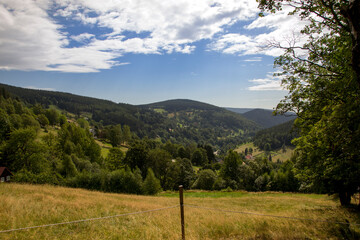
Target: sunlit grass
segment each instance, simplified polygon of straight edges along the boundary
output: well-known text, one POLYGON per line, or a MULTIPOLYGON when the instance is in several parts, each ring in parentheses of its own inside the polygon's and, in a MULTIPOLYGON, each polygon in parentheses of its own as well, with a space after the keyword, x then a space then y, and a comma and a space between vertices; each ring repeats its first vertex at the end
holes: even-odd
MULTIPOLYGON (((69 221, 141 211, 179 205, 178 192, 165 192, 156 197, 105 193, 84 190, 50 186, 11 184, 0 184, 0 230, 17 228, 69 221)), ((201 209, 185 206, 185 215, 186 235, 187 239, 320 239, 358 238, 360 232, 359 227, 329 223, 293 220, 201 209)), ((323 220, 359 223, 359 215, 354 211, 340 207, 337 201, 326 195, 281 193, 213 192, 203 192, 185 191, 184 200, 185 204, 217 209, 295 217, 323 220)), ((179 207, 160 211, 80 223, 27 230, 9 233, 0 233, 0 239, 180 239, 181 235, 179 207)))
POLYGON ((253 142, 248 142, 250 143, 246 143, 239 146, 234 150, 239 153, 245 152, 245 149, 248 148, 248 149, 251 148, 253 149, 253 155, 255 155, 261 153, 261 152, 258 148, 254 146, 253 142))
MULTIPOLYGON (((101 148, 101 156, 105 158, 106 158, 109 152, 110 148, 112 148, 112 145, 110 143, 103 141, 99 140, 95 140, 95 141, 101 148)), ((127 152, 128 148, 123 146, 119 146, 120 150, 124 152, 125 153, 127 152)))
MULTIPOLYGON (((282 149, 277 149, 276 151, 272 151, 270 152, 272 156, 272 161, 275 162, 278 160, 282 162, 283 162, 290 159, 294 151, 294 148, 292 147, 286 147, 286 151, 284 153, 282 149)), ((246 148, 250 149, 251 147, 253 150, 253 152, 252 156, 255 157, 266 157, 265 152, 259 149, 255 146, 254 146, 253 142, 250 142, 239 146, 234 150, 239 153, 244 153, 246 148)))

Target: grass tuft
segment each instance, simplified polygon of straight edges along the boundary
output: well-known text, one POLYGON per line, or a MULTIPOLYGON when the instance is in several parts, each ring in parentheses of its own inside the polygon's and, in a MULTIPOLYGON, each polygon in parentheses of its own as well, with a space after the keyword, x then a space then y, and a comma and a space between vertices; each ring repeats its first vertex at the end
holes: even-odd
MULTIPOLYGON (((0 231, 2 230, 69 221, 141 211, 177 205, 179 201, 177 193, 166 192, 156 196, 144 196, 104 193, 100 192, 43 185, 9 184, 0 184, 0 231)), ((330 223, 294 220, 200 209, 185 206, 186 239, 356 239, 360 238, 360 231, 359 226, 352 226, 330 223)), ((270 192, 264 193, 228 192, 186 192, 184 198, 185 204, 218 209, 314 219, 332 221, 347 221, 353 223, 360 223, 359 212, 355 209, 344 208, 327 195, 279 193, 270 192)), ((180 222, 180 211, 177 207, 162 211, 132 215, 115 218, 14 232, 10 233, 0 233, 0 239, 181 239, 180 222)))

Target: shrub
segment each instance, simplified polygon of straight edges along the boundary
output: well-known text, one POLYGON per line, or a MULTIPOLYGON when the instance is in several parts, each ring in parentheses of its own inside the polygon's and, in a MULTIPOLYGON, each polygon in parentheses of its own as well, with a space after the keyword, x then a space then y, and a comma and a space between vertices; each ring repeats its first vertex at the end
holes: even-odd
POLYGON ((214 184, 216 180, 216 176, 215 172, 210 169, 206 169, 200 172, 198 177, 194 183, 192 187, 193 188, 197 189, 212 190, 214 184))
POLYGON ((150 195, 154 195, 161 191, 162 190, 161 187, 160 182, 155 176, 151 168, 149 168, 147 174, 146 178, 145 178, 143 186, 143 190, 144 194, 150 195))

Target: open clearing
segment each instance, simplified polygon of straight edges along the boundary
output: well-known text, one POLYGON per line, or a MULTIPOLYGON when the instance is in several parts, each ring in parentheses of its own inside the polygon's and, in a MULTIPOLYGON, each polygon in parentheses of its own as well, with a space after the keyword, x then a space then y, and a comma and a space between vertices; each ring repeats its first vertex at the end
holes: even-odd
MULTIPOLYGON (((272 161, 275 162, 278 160, 281 162, 283 162, 290 159, 294 151, 294 148, 292 147, 288 147, 287 145, 285 153, 281 150, 283 149, 279 149, 275 151, 271 151, 272 161)), ((234 150, 239 153, 244 153, 246 148, 251 148, 253 149, 253 153, 252 156, 255 157, 264 157, 266 156, 265 152, 256 147, 252 142, 248 142, 250 143, 243 144, 239 146, 234 150)))
MULTIPOLYGON (((45 227, 0 234, 0 239, 181 239, 180 215, 178 194, 173 192, 165 192, 156 197, 119 194, 114 194, 44 185, 0 184, 0 194, 1 198, 0 209, 0 231, 4 230, 84 219, 101 217, 176 206, 165 210, 71 224, 45 227)), ((360 225, 345 225, 327 222, 316 222, 321 220, 343 222, 360 223, 359 214, 353 209, 340 208, 338 201, 326 195, 281 193, 209 192, 185 191, 185 219, 186 239, 337 239, 341 238, 356 239, 360 237, 360 225), (312 219, 317 221, 296 220, 218 211, 191 207, 190 205, 233 211, 312 219)))

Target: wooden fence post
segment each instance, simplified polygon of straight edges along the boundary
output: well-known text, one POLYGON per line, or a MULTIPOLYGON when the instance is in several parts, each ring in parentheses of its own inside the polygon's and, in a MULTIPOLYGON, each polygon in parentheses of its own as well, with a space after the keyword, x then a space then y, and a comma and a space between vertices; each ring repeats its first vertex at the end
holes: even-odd
POLYGON ((183 187, 181 184, 179 187, 180 206, 181 219, 181 223, 182 239, 183 240, 185 240, 185 231, 184 214, 184 210, 183 193, 183 187))

